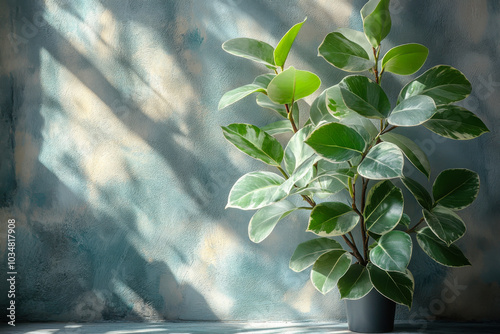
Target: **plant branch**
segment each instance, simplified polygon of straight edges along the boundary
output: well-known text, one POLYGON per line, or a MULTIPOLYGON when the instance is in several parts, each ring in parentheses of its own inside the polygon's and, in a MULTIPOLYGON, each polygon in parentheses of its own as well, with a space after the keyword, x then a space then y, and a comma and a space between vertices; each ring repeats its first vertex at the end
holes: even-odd
POLYGON ((414 233, 416 229, 424 220, 423 216, 416 225, 411 228, 406 230, 405 232, 409 234, 412 233, 414 233))
POLYGON ((397 126, 393 126, 391 127, 386 129, 381 132, 381 134, 384 134, 393 130, 397 128, 397 126))
POLYGON ((288 118, 292 126, 294 132, 295 134, 298 130, 298 129, 293 118, 293 113, 292 115, 293 107, 293 101, 291 109, 288 105, 289 104, 285 104, 285 107, 287 112, 288 118))

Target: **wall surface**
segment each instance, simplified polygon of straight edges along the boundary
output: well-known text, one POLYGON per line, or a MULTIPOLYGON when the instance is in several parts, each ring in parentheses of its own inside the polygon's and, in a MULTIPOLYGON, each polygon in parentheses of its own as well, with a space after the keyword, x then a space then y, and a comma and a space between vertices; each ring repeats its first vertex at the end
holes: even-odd
MULTIPOLYGON (((247 237, 247 224, 253 212, 224 208, 231 185, 244 173, 265 167, 241 153, 224 140, 219 126, 235 122, 262 125, 278 119, 273 113, 259 108, 252 99, 217 112, 218 99, 228 90, 250 82, 266 68, 225 53, 220 46, 225 40, 242 36, 260 39, 274 45, 291 26, 308 16, 287 63, 317 73, 322 79, 322 90, 338 82, 344 74, 317 56, 317 48, 326 34, 342 26, 361 30, 359 11, 365 1, 251 0, 200 1, 126 0, 46 1, 8 0, 0 3, 1 68, 0 82, 0 278, 7 272, 7 219, 16 219, 17 320, 41 321, 155 320, 160 319, 208 320, 345 320, 344 307, 337 290, 323 296, 310 285, 308 272, 294 273, 287 264, 297 244, 314 236, 304 232, 308 217, 300 213, 288 216, 264 242, 255 245, 247 237)), ((473 84, 473 94, 460 104, 477 113, 492 131, 472 141, 463 142, 443 139, 422 128, 406 131, 431 156, 432 180, 443 168, 462 167, 476 170, 482 179, 478 201, 460 213, 468 225, 468 234, 459 242, 474 266, 451 270, 435 264, 416 246, 410 268, 416 278, 416 293, 412 311, 398 306, 398 319, 500 320, 500 242, 500 134, 500 4, 496 1, 392 1, 393 27, 383 49, 412 41, 428 46, 431 53, 423 69, 446 63, 463 71, 473 84)), ((401 86, 411 78, 386 75, 384 84, 393 102, 401 86)), ((0 279, 0 310, 7 306, 7 281, 0 279)), ((406 204, 413 219, 419 219, 417 206, 408 195, 406 204)))

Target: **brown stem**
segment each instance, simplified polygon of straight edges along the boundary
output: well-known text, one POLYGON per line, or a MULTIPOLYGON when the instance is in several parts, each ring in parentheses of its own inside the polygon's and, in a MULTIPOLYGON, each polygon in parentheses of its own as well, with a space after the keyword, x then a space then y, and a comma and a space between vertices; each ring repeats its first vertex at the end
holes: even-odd
MULTIPOLYGON (((292 126, 294 132, 295 134, 298 130, 298 129, 293 118, 293 115, 288 105, 289 104, 285 104, 285 107, 287 112, 288 118, 292 126)), ((293 105, 292 103, 292 107, 293 109, 293 105)))
POLYGON ((366 263, 361 255, 358 250, 356 246, 353 245, 345 235, 342 235, 343 238, 347 245, 353 250, 353 254, 358 261, 363 265, 366 265, 366 263))
POLYGON ((381 132, 381 134, 384 134, 393 130, 396 128, 397 128, 397 126, 393 126, 389 128, 388 128, 381 132))
POLYGON ((411 228, 406 230, 405 232, 409 234, 415 232, 416 229, 424 220, 423 216, 416 225, 411 228))

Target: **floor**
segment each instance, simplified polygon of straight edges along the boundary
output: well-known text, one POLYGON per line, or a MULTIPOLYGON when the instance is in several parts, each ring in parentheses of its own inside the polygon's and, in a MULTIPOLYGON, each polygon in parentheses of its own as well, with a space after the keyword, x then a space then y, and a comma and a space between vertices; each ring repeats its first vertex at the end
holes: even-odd
MULTIPOLYGON (((207 333, 220 334, 245 333, 249 334, 294 333, 353 333, 347 329, 347 323, 321 323, 299 322, 270 322, 260 323, 228 322, 224 323, 212 322, 174 322, 152 323, 118 323, 113 323, 26 323, 18 324, 14 327, 1 324, 0 333, 51 334, 119 334, 152 333, 189 334, 207 333)), ((500 324, 445 323, 438 322, 409 324, 397 322, 393 334, 416 333, 450 334, 463 333, 500 334, 500 324)))

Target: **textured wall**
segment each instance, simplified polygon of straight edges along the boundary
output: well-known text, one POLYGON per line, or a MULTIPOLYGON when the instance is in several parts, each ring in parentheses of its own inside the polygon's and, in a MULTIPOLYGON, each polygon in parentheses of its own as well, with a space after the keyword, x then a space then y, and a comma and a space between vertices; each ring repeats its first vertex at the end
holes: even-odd
MULTIPOLYGON (((303 214, 290 215, 263 244, 253 245, 247 238, 247 223, 253 213, 224 208, 229 190, 238 176, 264 166, 238 152, 224 140, 219 126, 239 121, 263 125, 276 119, 275 115, 259 109, 251 99, 217 113, 217 102, 225 91, 250 82, 264 68, 223 52, 220 46, 227 39, 242 36, 257 38, 275 45, 291 25, 308 17, 289 58, 289 64, 318 73, 323 81, 322 89, 338 82, 343 74, 316 56, 316 49, 326 34, 340 26, 361 29, 359 10, 365 1, 252 0, 202 1, 123 0, 45 1, 11 0, 0 3, 1 68, 0 77, 0 276, 6 271, 6 220, 17 219, 18 320, 96 321, 105 319, 264 320, 345 320, 344 308, 337 291, 323 296, 310 285, 307 272, 297 274, 288 269, 288 260, 298 243, 314 236, 304 233, 307 221, 303 214)), ((462 166, 480 172, 482 186, 478 200, 461 214, 468 223, 468 233, 460 242, 474 265, 464 269, 448 270, 432 262, 416 247, 410 268, 416 277, 416 296, 412 312, 398 307, 400 319, 436 316, 453 319, 500 320, 500 268, 499 263, 500 165, 500 93, 500 5, 495 1, 393 1, 393 28, 384 47, 415 41, 431 48, 425 69, 444 62, 462 70, 473 83, 473 94, 461 104, 476 112, 493 131, 473 141, 462 142, 440 139, 423 128, 407 131, 430 155, 434 178, 442 169, 462 166)), ((386 75, 384 84, 394 97, 407 78, 386 75)), ((0 310, 6 306, 6 280, 0 280, 0 310)), ((416 204, 407 196, 407 203, 415 220, 418 213, 416 204)))

